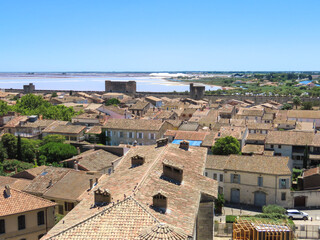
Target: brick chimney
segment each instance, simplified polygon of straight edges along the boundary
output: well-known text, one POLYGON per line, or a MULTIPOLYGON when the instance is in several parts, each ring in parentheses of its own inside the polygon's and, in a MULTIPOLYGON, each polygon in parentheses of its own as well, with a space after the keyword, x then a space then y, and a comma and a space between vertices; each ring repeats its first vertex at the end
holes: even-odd
POLYGON ((180 148, 185 150, 188 151, 189 147, 189 142, 184 140, 180 142, 180 147, 179 145, 180 148))
POLYGON ((168 144, 168 138, 163 138, 159 139, 156 141, 157 147, 167 146, 166 145, 168 144))
POLYGON ((89 179, 89 189, 92 189, 93 185, 93 179, 89 179))
POLYGON ((10 187, 11 186, 7 185, 5 187, 5 198, 9 198, 11 195, 10 187))

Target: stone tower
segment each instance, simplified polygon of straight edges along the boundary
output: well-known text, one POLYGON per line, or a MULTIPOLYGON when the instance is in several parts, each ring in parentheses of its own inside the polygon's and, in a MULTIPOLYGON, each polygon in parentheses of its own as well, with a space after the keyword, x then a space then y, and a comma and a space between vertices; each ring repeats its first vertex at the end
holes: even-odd
POLYGON ((203 99, 205 91, 205 86, 194 86, 192 82, 190 85, 190 96, 192 99, 199 100, 203 99))

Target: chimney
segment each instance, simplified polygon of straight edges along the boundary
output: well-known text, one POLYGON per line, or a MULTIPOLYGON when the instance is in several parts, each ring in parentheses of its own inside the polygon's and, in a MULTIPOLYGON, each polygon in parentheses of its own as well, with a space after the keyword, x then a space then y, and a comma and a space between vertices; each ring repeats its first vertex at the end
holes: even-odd
POLYGON ((90 185, 89 189, 92 189, 93 185, 93 179, 89 179, 89 185, 90 183, 89 187, 90 185))
POLYGON ((96 178, 96 181, 95 183, 97 186, 98 182, 98 178, 96 178))
POLYGON ((74 164, 74 168, 77 172, 78 170, 79 172, 78 163, 75 159, 74 164))
POLYGON ((179 145, 180 148, 185 150, 188 151, 189 147, 189 142, 184 140, 180 142, 180 147, 179 145))
POLYGON ((5 187, 5 197, 7 198, 11 196, 10 187, 11 186, 7 185, 5 187))
POLYGON ((52 180, 50 180, 47 188, 50 188, 52 185, 52 180))
POLYGON ((156 141, 157 147, 167 146, 166 145, 168 144, 168 138, 163 138, 159 139, 156 141))

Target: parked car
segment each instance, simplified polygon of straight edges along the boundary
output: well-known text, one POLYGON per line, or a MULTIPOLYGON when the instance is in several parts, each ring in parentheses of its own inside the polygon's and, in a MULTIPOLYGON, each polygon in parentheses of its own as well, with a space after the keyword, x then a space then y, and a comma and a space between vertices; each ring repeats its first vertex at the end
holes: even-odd
POLYGON ((308 214, 304 212, 293 209, 289 209, 286 211, 286 215, 287 215, 289 219, 297 219, 308 220, 308 214))

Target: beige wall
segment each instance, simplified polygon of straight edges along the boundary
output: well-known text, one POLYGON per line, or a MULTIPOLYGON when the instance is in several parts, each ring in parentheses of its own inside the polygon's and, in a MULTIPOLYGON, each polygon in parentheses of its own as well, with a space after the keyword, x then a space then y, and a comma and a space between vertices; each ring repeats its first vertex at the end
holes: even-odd
POLYGON ((290 192, 291 182, 291 175, 282 176, 262 174, 253 173, 245 172, 225 171, 210 169, 205 169, 205 175, 210 178, 213 178, 215 172, 216 173, 219 186, 223 188, 223 192, 225 200, 231 202, 231 189, 240 189, 240 203, 243 204, 254 205, 254 193, 257 191, 261 191, 266 193, 266 204, 275 204, 286 207, 292 207, 292 197, 290 192), (279 178, 289 179, 289 188, 285 189, 279 189, 279 178), (234 183, 231 182, 231 174, 240 174, 240 184, 234 183), (258 178, 259 176, 263 177, 263 183, 262 187, 258 186, 258 178), (281 200, 281 196, 282 192, 286 194, 286 200, 281 200), (219 182, 219 175, 223 173, 223 182, 219 182))
POLYGON ((140 131, 134 130, 113 129, 111 130, 107 129, 106 133, 107 135, 109 131, 112 131, 112 135, 110 136, 111 140, 111 145, 127 144, 131 144, 132 145, 135 140, 137 141, 138 145, 151 145, 156 144, 156 140, 163 137, 164 134, 167 129, 173 129, 172 125, 165 122, 159 131, 150 131, 138 130, 140 131), (142 138, 138 138, 138 133, 143 133, 143 137, 142 138), (131 139, 129 136, 129 132, 133 132, 133 136, 131 139), (119 132, 122 132, 123 137, 119 137, 119 132), (155 135, 153 139, 152 139, 150 134, 154 134, 155 135))
POLYGON ((74 204, 74 208, 78 203, 77 201, 66 200, 54 198, 46 198, 46 199, 54 202, 58 205, 55 207, 55 211, 58 215, 59 214, 65 215, 70 212, 65 209, 65 202, 72 203, 74 204), (59 211, 59 207, 62 211, 62 212, 59 211))
POLYGON ((0 239, 21 240, 19 239, 33 240, 37 240, 40 235, 44 234, 50 230, 54 226, 55 220, 55 212, 54 207, 50 207, 46 209, 40 209, 32 211, 19 214, 11 215, 3 217, 0 217, 0 219, 5 219, 5 223, 6 233, 0 235, 0 239), (22 216, 20 215, 25 215, 25 220, 26 228, 23 230, 18 230, 18 216, 22 216), (44 221, 45 219, 45 224, 38 226, 37 212, 44 210, 45 214, 44 221))

